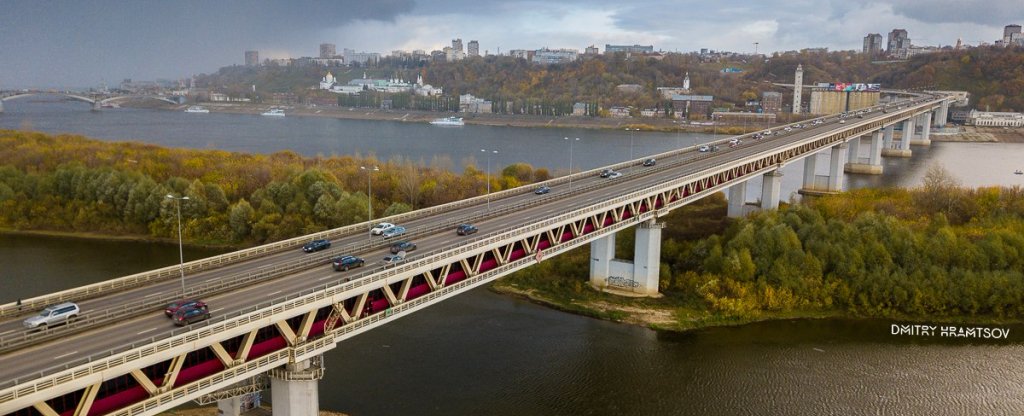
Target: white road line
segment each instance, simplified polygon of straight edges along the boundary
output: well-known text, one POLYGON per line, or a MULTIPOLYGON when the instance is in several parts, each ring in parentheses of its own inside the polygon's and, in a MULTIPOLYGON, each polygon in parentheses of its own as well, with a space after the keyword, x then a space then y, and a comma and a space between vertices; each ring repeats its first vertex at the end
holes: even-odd
POLYGON ((153 331, 158 329, 158 327, 152 327, 154 328, 147 329, 137 333, 137 334, 141 334, 153 331))
POLYGON ((267 294, 267 296, 272 296, 282 292, 284 290, 280 290, 267 294))
POLYGON ((212 310, 211 313, 213 313, 221 311, 225 309, 226 308, 220 308, 218 309, 212 310))
POLYGON ((320 281, 332 279, 336 279, 336 277, 334 276, 328 276, 317 280, 320 281))
POLYGON ((62 358, 70 356, 78 353, 78 351, 76 351, 55 357, 54 356, 54 360, 58 360, 62 358))
POLYGON ((161 294, 164 292, 159 292, 155 293, 149 294, 144 297, 147 297, 156 296, 161 294))

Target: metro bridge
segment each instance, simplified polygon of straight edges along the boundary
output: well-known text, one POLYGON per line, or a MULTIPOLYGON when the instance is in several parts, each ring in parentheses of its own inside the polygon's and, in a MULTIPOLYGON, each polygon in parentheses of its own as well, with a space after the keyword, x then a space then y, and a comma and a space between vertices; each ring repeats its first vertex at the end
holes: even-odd
POLYGON ((165 96, 149 94, 129 95, 96 95, 87 93, 38 91, 33 90, 25 92, 19 91, 6 94, 0 94, 0 113, 4 112, 3 102, 10 100, 40 95, 60 95, 75 100, 85 102, 91 104, 93 111, 100 111, 104 104, 113 104, 117 102, 132 99, 147 99, 161 101, 176 105, 180 103, 165 96))
POLYGON ((372 265, 337 273, 328 265, 332 257, 350 253, 372 261, 386 254, 391 241, 369 236, 367 222, 186 263, 187 289, 183 295, 177 265, 26 300, 0 308, 0 414, 35 415, 148 415, 165 411, 186 402, 215 403, 224 414, 238 415, 241 396, 270 387, 275 413, 286 415, 317 415, 318 383, 324 372, 322 354, 344 340, 387 323, 541 261, 557 261, 560 254, 589 243, 591 253, 590 284, 599 289, 639 296, 657 295, 661 228, 658 218, 683 205, 728 188, 730 216, 743 216, 749 179, 763 178, 759 209, 778 208, 782 167, 804 159, 804 193, 841 192, 845 172, 882 174, 881 157, 911 157, 911 145, 927 145, 933 118, 945 121, 951 97, 943 94, 915 94, 900 102, 872 107, 859 117, 821 117, 822 123, 753 139, 753 133, 734 137, 742 142, 729 147, 731 138, 717 141, 719 151, 701 152, 693 146, 658 154, 656 166, 641 166, 642 158, 607 167, 623 171, 619 179, 598 178, 599 168, 546 181, 552 192, 537 196, 530 185, 381 219, 403 225, 419 247, 405 262, 395 266, 372 265), (76 301, 82 308, 81 317, 70 324, 31 333, 20 327, 25 314, 64 301, 76 301), (176 329, 162 314, 163 305, 182 296, 203 298, 211 307, 212 319, 176 329), (615 233, 636 226, 634 259, 614 259, 615 233), (308 241, 321 238, 332 239, 333 248, 307 255, 298 248, 308 241), (829 176, 815 175, 817 154, 829 153, 829 176), (474 223, 482 231, 469 237, 454 235, 458 223, 474 223), (895 126, 902 125, 902 137, 894 137, 895 126))

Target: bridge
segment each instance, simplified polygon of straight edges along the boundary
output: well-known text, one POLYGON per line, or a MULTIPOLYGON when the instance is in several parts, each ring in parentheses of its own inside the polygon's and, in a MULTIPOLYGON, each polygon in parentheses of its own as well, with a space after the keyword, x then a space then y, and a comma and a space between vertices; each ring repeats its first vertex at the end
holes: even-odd
POLYGON ((91 104, 93 111, 100 111, 104 104, 112 104, 121 101, 132 99, 148 99, 161 101, 176 105, 180 103, 165 96, 155 95, 127 95, 109 96, 105 95, 97 96, 72 92, 58 92, 30 91, 28 92, 17 92, 10 95, 0 95, 0 113, 4 112, 3 102, 5 101, 28 97, 40 95, 57 95, 64 96, 71 99, 84 102, 91 104))
POLYGON ((804 192, 821 193, 841 191, 845 172, 883 173, 882 157, 911 157, 911 145, 928 145, 933 116, 945 121, 950 95, 922 94, 846 117, 828 116, 804 128, 779 129, 759 140, 746 133, 734 147, 727 138, 716 142, 720 150, 703 152, 693 146, 659 154, 655 166, 641 166, 641 158, 609 166, 625 173, 615 179, 598 178, 598 168, 546 181, 552 192, 535 196, 532 186, 517 188, 390 217, 384 220, 404 225, 419 247, 405 262, 391 266, 373 264, 385 254, 391 241, 369 236, 367 222, 186 263, 187 287, 180 286, 178 265, 42 296, 0 308, 0 414, 33 415, 151 415, 190 401, 217 403, 223 414, 238 415, 241 396, 270 387, 275 414, 316 415, 318 408, 318 381, 325 371, 322 354, 345 340, 542 261, 552 261, 569 250, 589 244, 591 255, 589 283, 597 289, 648 297, 658 292, 661 215, 713 193, 728 190, 730 216, 743 216, 749 179, 762 178, 759 209, 778 208, 782 167, 804 160, 804 192), (35 332, 23 331, 20 323, 26 313, 63 301, 76 301, 82 308, 81 317, 70 324, 35 332), (201 297, 211 305, 212 319, 180 328, 174 327, 161 312, 167 301, 183 297, 201 297), (636 245, 632 261, 614 258, 615 233, 635 227, 636 245), (356 254, 368 260, 367 267, 335 273, 327 262, 341 254, 356 254), (304 243, 320 237, 332 240, 332 249, 307 254, 298 249, 304 243), (829 154, 829 176, 819 177, 814 169, 818 154, 829 154), (456 236, 454 226, 468 221, 482 230, 472 236, 456 236))

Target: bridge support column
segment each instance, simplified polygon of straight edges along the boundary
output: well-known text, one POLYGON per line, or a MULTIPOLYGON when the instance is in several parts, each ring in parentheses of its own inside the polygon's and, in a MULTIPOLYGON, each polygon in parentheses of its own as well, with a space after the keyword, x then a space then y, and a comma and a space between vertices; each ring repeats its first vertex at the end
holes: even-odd
POLYGON ((945 127, 946 123, 948 119, 948 115, 949 101, 943 101, 939 109, 937 114, 937 118, 935 122, 936 127, 945 127))
POLYGON ((830 170, 828 184, 828 192, 833 193, 841 192, 843 188, 844 178, 844 167, 846 160, 846 156, 848 152, 846 143, 839 143, 832 147, 830 161, 830 170))
POLYGON ((902 157, 907 158, 911 157, 912 153, 910 149, 910 140, 912 137, 915 129, 914 116, 903 121, 903 128, 900 142, 898 144, 891 140, 886 147, 882 151, 882 155, 889 157, 902 157))
POLYGON ((733 218, 738 218, 744 216, 744 209, 746 200, 747 182, 743 182, 737 183, 729 187, 727 216, 733 218))
POLYGON ((319 416, 318 382, 323 376, 322 358, 313 363, 311 359, 294 363, 290 363, 283 367, 277 368, 269 372, 271 383, 271 394, 274 416, 319 416))
POLYGON ((218 416, 240 416, 241 410, 241 402, 242 396, 236 396, 217 401, 218 416))
POLYGON ((930 130, 932 119, 932 112, 927 112, 922 115, 920 120, 917 121, 921 126, 922 131, 920 138, 912 138, 909 144, 915 145, 919 145, 926 146, 930 145, 930 130))
POLYGON ((92 107, 91 111, 101 111, 102 106, 99 99, 96 100, 92 102, 92 107))
POLYGON ((3 101, 4 100, 0 100, 0 113, 3 113, 4 112, 3 101))
POLYGON ((781 193, 781 181, 784 174, 778 169, 766 173, 762 177, 762 186, 761 209, 777 209, 779 205, 781 193))
POLYGON ((591 259, 590 284, 600 290, 620 295, 646 297, 658 297, 659 293, 661 230, 664 226, 652 220, 641 223, 637 226, 634 251, 634 261, 615 259, 615 238, 612 234, 591 242, 591 259))
POLYGON ((889 125, 883 129, 883 149, 887 149, 892 148, 893 139, 895 127, 895 125, 889 125))
POLYGON ((853 139, 850 144, 847 162, 844 167, 844 172, 854 174, 872 174, 877 175, 882 173, 882 167, 880 163, 881 148, 883 137, 882 129, 853 139), (869 154, 867 158, 860 157, 860 149, 864 144, 864 139, 869 140, 866 144, 869 154))

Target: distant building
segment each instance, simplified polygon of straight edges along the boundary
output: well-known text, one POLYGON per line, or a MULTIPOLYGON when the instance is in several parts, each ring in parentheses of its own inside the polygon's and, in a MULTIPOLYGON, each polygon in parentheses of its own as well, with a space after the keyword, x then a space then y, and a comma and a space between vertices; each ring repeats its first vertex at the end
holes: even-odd
POLYGON ((643 45, 614 45, 606 44, 605 50, 605 54, 618 53, 616 52, 637 53, 654 53, 653 45, 641 46, 643 45))
POLYGON ((665 99, 671 100, 673 95, 689 94, 690 92, 689 88, 683 87, 658 87, 657 91, 660 96, 665 99))
POLYGON ((619 118, 625 118, 630 117, 630 110, 628 107, 614 106, 609 108, 608 112, 610 117, 619 118))
POLYGON ((479 42, 475 40, 471 40, 468 44, 468 51, 467 56, 472 57, 480 56, 479 49, 479 42))
POLYGON ((516 58, 524 59, 528 60, 532 60, 533 55, 535 51, 531 51, 522 49, 514 49, 509 51, 509 56, 516 58))
POLYGON ((812 87, 809 113, 818 115, 823 114, 834 114, 848 111, 852 111, 877 105, 880 99, 880 92, 876 91, 837 91, 833 89, 825 87, 812 87))
POLYGON ((1024 127, 1024 114, 1013 112, 984 112, 971 110, 967 119, 967 124, 972 124, 976 126, 987 127, 1024 127))
POLYGON ((1021 25, 1012 24, 1004 27, 1004 31, 1002 40, 1004 46, 1009 46, 1015 43, 1020 43, 1021 37, 1021 25))
POLYGON ((466 54, 462 50, 458 50, 452 47, 446 47, 443 49, 445 56, 445 61, 450 62, 458 61, 466 58, 466 54))
POLYGON ((736 123, 761 123, 765 122, 774 123, 776 119, 776 114, 772 113, 740 112, 732 112, 716 111, 712 113, 712 119, 718 121, 736 123))
POLYGON ((600 54, 600 50, 596 46, 592 45, 587 47, 586 46, 584 54, 587 55, 596 55, 600 54))
POLYGON ((258 51, 250 50, 252 51, 245 51, 245 66, 259 66, 260 64, 258 51))
POLYGON ((708 114, 713 101, 713 96, 707 95, 673 95, 672 100, 673 106, 678 114, 685 114, 685 117, 690 120, 704 120, 708 118, 708 114))
POLYGON ((570 49, 552 49, 545 48, 534 51, 531 61, 535 63, 544 64, 559 64, 571 62, 576 60, 578 56, 578 50, 570 49))
POLYGON ((319 45, 320 53, 319 58, 333 58, 337 55, 336 50, 336 45, 329 43, 323 43, 319 45))
POLYGON ((463 43, 461 38, 457 38, 452 40, 452 44, 451 48, 456 51, 463 52, 463 43))
POLYGON ((904 50, 910 48, 911 42, 908 36, 908 32, 904 29, 894 29, 888 34, 886 54, 893 56, 901 54, 900 50, 904 50))
POLYGON ((863 40, 863 47, 862 52, 870 56, 876 56, 881 55, 883 51, 882 38, 881 34, 872 33, 865 36, 863 40))
POLYGON ((357 64, 362 65, 371 65, 376 64, 379 60, 379 53, 373 52, 356 52, 354 49, 343 49, 343 58, 345 63, 349 65, 357 64))
POLYGON ((460 112, 471 113, 492 113, 492 102, 481 98, 475 97, 470 94, 464 94, 459 97, 460 112))
POLYGON ((782 93, 770 91, 767 91, 762 94, 761 106, 763 113, 774 114, 780 113, 782 109, 783 95, 782 93))
POLYGON ((580 102, 573 103, 572 114, 574 116, 584 116, 588 115, 588 104, 580 102))

